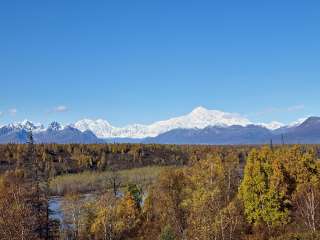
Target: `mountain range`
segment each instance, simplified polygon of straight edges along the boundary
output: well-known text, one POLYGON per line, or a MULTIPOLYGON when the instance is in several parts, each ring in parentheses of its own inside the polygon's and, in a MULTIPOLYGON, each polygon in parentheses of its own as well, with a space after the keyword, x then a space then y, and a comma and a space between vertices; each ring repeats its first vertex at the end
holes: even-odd
POLYGON ((0 128, 0 143, 26 143, 29 131, 33 132, 34 138, 37 143, 95 143, 114 142, 149 143, 178 144, 267 144, 272 140, 275 143, 320 143, 320 117, 310 117, 306 119, 302 119, 292 124, 286 125, 275 121, 270 123, 253 123, 248 119, 238 114, 224 112, 216 110, 209 110, 203 107, 197 107, 193 111, 186 115, 156 122, 149 125, 137 124, 130 125, 123 127, 114 127, 108 121, 100 119, 97 120, 85 119, 69 125, 63 126, 57 122, 53 122, 46 127, 41 124, 37 124, 26 120, 22 122, 5 125, 0 128))
POLYGON ((95 134, 90 131, 81 131, 71 126, 67 126, 63 127, 57 122, 53 122, 46 128, 42 125, 33 124, 32 122, 28 121, 24 121, 20 123, 11 124, 4 126, 0 128, 0 144, 11 143, 26 143, 28 139, 29 133, 31 130, 33 133, 34 141, 37 143, 59 143, 63 144, 70 143, 103 143, 104 141, 96 137, 95 134))

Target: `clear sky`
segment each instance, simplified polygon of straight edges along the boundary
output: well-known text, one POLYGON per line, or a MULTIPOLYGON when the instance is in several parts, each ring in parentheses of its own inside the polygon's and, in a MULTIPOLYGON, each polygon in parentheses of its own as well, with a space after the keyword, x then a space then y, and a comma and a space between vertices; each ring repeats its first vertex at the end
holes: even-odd
POLYGON ((265 122, 276 120, 286 123, 308 115, 320 115, 319 101, 320 81, 320 2, 295 0, 244 1, 193 1, 163 0, 159 1, 109 0, 86 1, 82 0, 30 0, 26 1, 4 0, 0 2, 0 113, 0 124, 27 119, 37 122, 47 123, 53 120, 69 123, 84 118, 105 118, 117 127, 130 123, 148 123, 187 113, 200 104, 207 108, 239 113, 248 116, 251 121, 265 122))

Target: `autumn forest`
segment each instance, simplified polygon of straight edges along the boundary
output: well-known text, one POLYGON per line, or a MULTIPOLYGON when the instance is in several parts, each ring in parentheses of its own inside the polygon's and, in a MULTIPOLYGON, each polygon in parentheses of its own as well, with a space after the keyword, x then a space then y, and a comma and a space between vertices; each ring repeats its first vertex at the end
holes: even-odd
POLYGON ((312 145, 223 146, 185 145, 99 144, 86 145, 76 144, 34 144, 31 134, 28 144, 12 144, 0 145, 0 165, 1 169, 0 192, 0 239, 40 239, 91 239, 96 240, 137 239, 181 240, 186 239, 239 240, 267 240, 320 239, 320 219, 320 146, 312 145), (58 199, 59 210, 51 205, 58 199))

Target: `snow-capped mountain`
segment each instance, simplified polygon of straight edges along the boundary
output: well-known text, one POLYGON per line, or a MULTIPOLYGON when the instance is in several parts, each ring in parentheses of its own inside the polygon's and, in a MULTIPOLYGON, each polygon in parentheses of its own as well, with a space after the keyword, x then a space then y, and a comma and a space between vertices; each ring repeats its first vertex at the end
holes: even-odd
POLYGON ((100 138, 139 138, 154 137, 174 129, 203 129, 210 126, 214 126, 227 127, 235 125, 243 126, 247 126, 251 124, 262 126, 270 130, 274 130, 285 126, 282 123, 274 121, 270 123, 261 123, 255 124, 245 117, 235 113, 224 112, 217 110, 209 110, 201 106, 196 108, 190 113, 186 115, 162 121, 158 121, 149 125, 136 124, 123 127, 115 127, 105 120, 100 119, 96 120, 85 119, 78 121, 73 126, 81 131, 90 130, 100 138))
POLYGON ((55 121, 51 123, 50 123, 47 129, 47 130, 56 131, 63 130, 64 127, 59 123, 55 121))
POLYGON ((81 131, 90 130, 101 138, 137 138, 154 137, 160 134, 171 130, 180 128, 187 129, 197 128, 198 129, 202 129, 209 126, 228 126, 237 125, 244 126, 252 124, 248 119, 237 114, 224 112, 216 110, 209 110, 203 107, 197 107, 190 113, 186 115, 169 119, 170 120, 159 121, 149 125, 143 125, 139 124, 129 125, 125 127, 114 127, 108 122, 101 119, 95 120, 85 119, 77 122, 73 125, 81 131))
POLYGON ((202 129, 175 129, 159 135, 156 137, 150 138, 146 138, 143 143, 179 144, 215 144, 219 145, 230 144, 270 144, 271 139, 274 144, 320 144, 320 117, 309 117, 303 123, 290 127, 286 126, 275 130, 270 130, 260 125, 253 125, 241 126, 237 125, 228 127, 209 127, 202 129))
POLYGON ((244 127, 250 125, 262 126, 263 127, 273 131, 277 129, 292 127, 296 126, 302 123, 306 119, 301 119, 287 126, 279 122, 274 121, 270 123, 253 123, 247 118, 236 113, 232 113, 215 110, 209 110, 201 106, 196 108, 188 114, 166 120, 155 122, 149 125, 138 124, 134 124, 122 127, 116 127, 112 125, 107 121, 102 119, 93 120, 89 119, 84 119, 72 124, 68 125, 65 127, 57 122, 53 122, 46 127, 41 124, 36 124, 27 120, 20 122, 7 125, 6 128, 17 130, 24 130, 28 131, 31 130, 35 133, 45 131, 59 131, 69 126, 76 129, 80 130, 81 132, 90 131, 94 133, 99 138, 107 139, 108 138, 128 138, 141 139, 149 137, 155 137, 159 135, 175 129, 204 129, 208 127, 228 127, 236 125, 244 127))
POLYGON ((25 130, 30 131, 30 130, 35 132, 40 131, 46 130, 45 129, 45 128, 42 124, 38 123, 34 123, 28 120, 23 120, 25 121, 13 123, 6 126, 16 130, 25 130))
POLYGON ((299 118, 298 120, 293 122, 286 126, 289 128, 294 127, 298 127, 299 126, 309 118, 299 118))
POLYGON ((292 124, 286 125, 275 121, 268 123, 254 123, 239 114, 224 112, 216 110, 209 110, 203 107, 198 107, 188 114, 162 121, 158 121, 149 125, 135 124, 122 127, 116 127, 111 125, 108 121, 100 119, 96 120, 85 119, 69 125, 63 126, 57 122, 52 122, 46 127, 41 124, 36 124, 26 120, 21 122, 10 124, 0 127, 0 143, 26 143, 30 129, 34 134, 34 138, 37 143, 101 143, 109 141, 115 142, 168 143, 191 143, 198 144, 202 143, 215 144, 259 144, 266 143, 273 139, 275 143, 279 141, 279 136, 284 135, 288 137, 288 142, 294 143, 299 142, 312 143, 316 143, 320 142, 320 118, 314 117, 310 117, 307 119, 300 119, 292 124))
POLYGON ((53 122, 49 124, 47 128, 40 124, 35 124, 30 121, 24 120, 26 121, 10 124, 0 127, 0 144, 7 143, 27 143, 29 135, 29 131, 33 132, 34 141, 37 143, 103 143, 103 140, 99 139, 90 131, 85 131, 83 132, 69 125, 70 126, 63 127, 59 122, 53 122))
POLYGON ((115 127, 111 126, 108 121, 101 119, 94 120, 88 119, 84 119, 79 121, 74 124, 75 125, 73 126, 81 131, 91 130, 95 135, 99 137, 110 136, 112 135, 114 130, 115 130, 115 127))
POLYGON ((34 133, 42 132, 48 130, 55 131, 62 130, 65 128, 61 124, 55 121, 51 122, 46 128, 43 124, 37 123, 33 123, 33 122, 28 120, 24 120, 24 121, 12 123, 7 125, 1 126, 4 127, 9 128, 9 129, 17 131, 20 130, 31 131, 34 133))

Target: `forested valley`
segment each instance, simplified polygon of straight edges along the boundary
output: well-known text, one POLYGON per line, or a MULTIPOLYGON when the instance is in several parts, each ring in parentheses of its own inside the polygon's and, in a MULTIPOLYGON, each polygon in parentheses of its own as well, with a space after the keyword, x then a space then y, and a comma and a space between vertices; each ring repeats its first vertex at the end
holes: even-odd
POLYGON ((96 240, 145 239, 174 240, 190 239, 207 240, 269 240, 320 239, 320 145, 280 145, 252 146, 228 146, 133 144, 94 144, 90 145, 72 144, 34 144, 31 133, 28 144, 12 144, 0 145, 0 239, 16 240, 45 239, 89 239, 96 240), (52 201, 59 198, 59 217, 51 205, 52 201))

